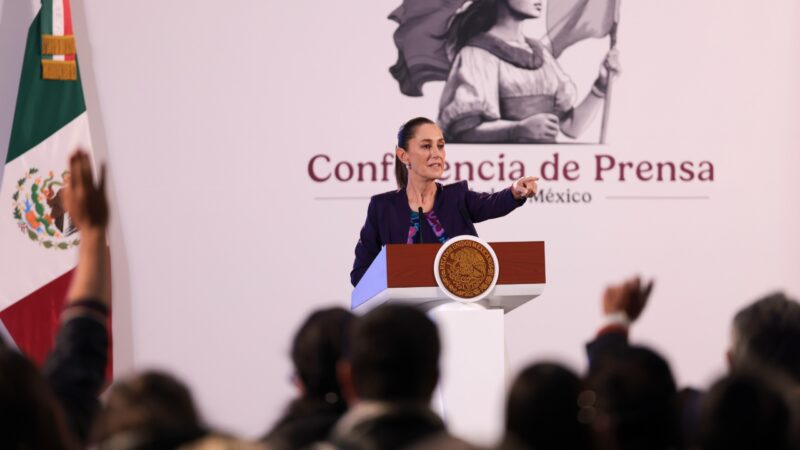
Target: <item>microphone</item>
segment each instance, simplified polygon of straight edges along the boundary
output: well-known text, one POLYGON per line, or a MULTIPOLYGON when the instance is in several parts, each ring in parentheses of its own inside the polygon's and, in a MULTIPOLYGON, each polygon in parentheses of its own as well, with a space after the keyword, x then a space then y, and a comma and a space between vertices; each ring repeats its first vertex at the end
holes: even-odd
POLYGON ((426 219, 423 212, 423 208, 419 206, 418 210, 419 218, 419 224, 418 243, 423 243, 422 232, 422 227, 423 221, 427 220, 426 219))

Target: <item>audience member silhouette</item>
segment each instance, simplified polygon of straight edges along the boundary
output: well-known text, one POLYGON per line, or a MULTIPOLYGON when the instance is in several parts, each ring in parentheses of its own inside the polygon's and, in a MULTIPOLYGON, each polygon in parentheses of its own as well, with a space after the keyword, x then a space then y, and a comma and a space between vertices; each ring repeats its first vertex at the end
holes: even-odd
POLYGON ((731 369, 735 371, 740 368, 759 368, 772 371, 778 371, 789 377, 795 385, 800 385, 800 303, 790 299, 783 293, 775 293, 756 301, 738 312, 733 319, 732 341, 728 356, 731 369))
POLYGON ((578 420, 580 411, 578 399, 583 389, 582 381, 574 373, 560 365, 549 363, 538 363, 525 368, 515 379, 508 394, 506 413, 506 435, 501 448, 508 450, 517 449, 558 450, 562 449, 581 450, 589 449, 590 439, 588 426, 578 420))
POLYGON ((340 366, 340 379, 343 392, 352 407, 335 426, 330 442, 339 449, 372 449, 393 450, 419 444, 426 439, 440 438, 446 432, 443 422, 429 407, 439 376, 440 343, 437 328, 425 314, 409 306, 385 305, 355 320, 350 335, 346 360, 340 366))
POLYGON ((758 376, 747 373, 736 373, 728 376, 716 382, 703 399, 701 410, 702 424, 701 441, 703 450, 787 450, 791 448, 791 415, 789 406, 784 392, 775 388, 775 381, 766 379, 763 375, 758 376))
POLYGON ((111 388, 106 403, 97 418, 92 435, 100 450, 119 450, 170 449, 197 440, 207 434, 196 409, 190 391, 183 383, 171 376, 160 372, 146 372, 115 384, 111 388))
POLYGON ((664 450, 679 447, 677 398, 676 385, 668 364, 660 355, 644 347, 631 346, 622 348, 595 361, 588 376, 588 385, 591 391, 581 399, 581 407, 594 411, 586 416, 592 424, 598 450, 664 450))
POLYGON ((31 361, 10 348, 0 346, 0 448, 12 450, 40 449, 69 450, 78 448, 77 443, 71 434, 51 388, 31 361))
POLYGON ((291 450, 304 448, 316 442, 325 440, 335 424, 348 408, 337 380, 337 364, 342 357, 342 345, 354 316, 350 312, 341 308, 330 308, 316 311, 309 316, 297 331, 292 343, 291 356, 295 371, 295 382, 301 395, 290 403, 286 411, 263 440, 272 450, 291 450))

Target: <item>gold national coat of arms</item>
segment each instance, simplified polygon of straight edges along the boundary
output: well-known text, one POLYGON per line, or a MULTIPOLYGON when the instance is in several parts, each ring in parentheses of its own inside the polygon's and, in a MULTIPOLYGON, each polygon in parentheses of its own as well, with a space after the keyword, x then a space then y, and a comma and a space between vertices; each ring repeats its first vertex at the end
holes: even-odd
POLYGON ((492 287, 496 269, 494 259, 488 248, 480 242, 474 240, 466 239, 451 243, 442 253, 436 268, 443 287, 455 296, 465 299, 471 299, 480 296, 492 287))

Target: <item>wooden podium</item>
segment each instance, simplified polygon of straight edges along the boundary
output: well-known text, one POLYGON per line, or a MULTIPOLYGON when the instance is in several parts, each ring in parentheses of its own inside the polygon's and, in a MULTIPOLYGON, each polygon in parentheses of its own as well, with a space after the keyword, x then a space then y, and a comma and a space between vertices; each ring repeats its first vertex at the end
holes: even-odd
POLYGON ((428 313, 438 325, 442 343, 441 374, 440 383, 433 406, 443 417, 451 433, 479 445, 493 445, 502 435, 507 374, 503 315, 542 294, 545 284, 545 255, 544 242, 502 242, 488 244, 496 255, 498 274, 496 284, 483 298, 477 301, 454 299, 439 286, 434 270, 434 262, 442 244, 391 244, 384 247, 368 269, 352 293, 351 308, 355 313, 363 313, 387 303, 402 303, 415 306, 428 313))

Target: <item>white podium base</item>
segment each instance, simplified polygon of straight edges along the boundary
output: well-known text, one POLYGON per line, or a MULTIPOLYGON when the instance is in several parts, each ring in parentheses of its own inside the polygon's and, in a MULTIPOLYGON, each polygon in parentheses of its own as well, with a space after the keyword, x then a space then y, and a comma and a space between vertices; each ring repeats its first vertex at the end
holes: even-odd
POLYGON ((434 398, 434 408, 442 417, 453 435, 480 446, 493 446, 503 435, 506 385, 506 360, 503 309, 487 309, 483 306, 474 304, 449 303, 430 309, 429 314, 438 325, 442 344, 441 371, 440 383, 434 398))

